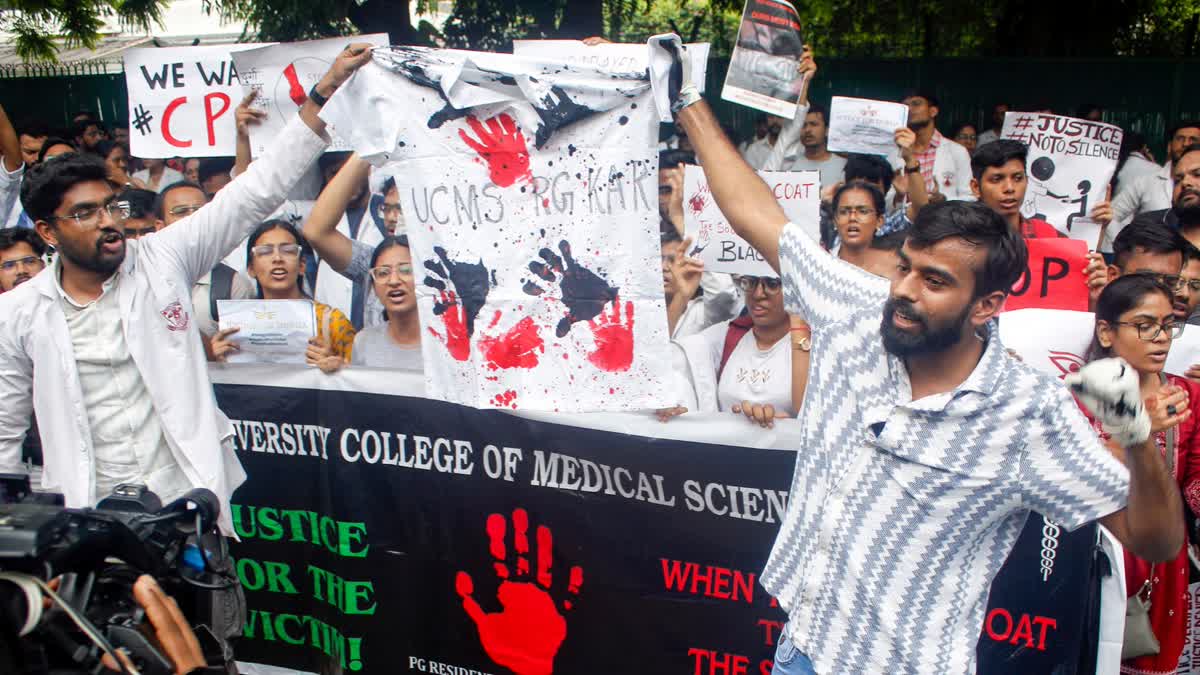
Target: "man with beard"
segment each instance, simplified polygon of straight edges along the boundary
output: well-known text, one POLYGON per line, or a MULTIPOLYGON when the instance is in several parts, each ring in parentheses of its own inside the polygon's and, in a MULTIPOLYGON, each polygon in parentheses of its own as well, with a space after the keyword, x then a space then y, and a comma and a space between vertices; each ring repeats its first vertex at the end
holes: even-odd
POLYGON ((827 150, 828 135, 828 123, 826 111, 820 105, 812 105, 804 116, 799 140, 803 150, 801 155, 784 159, 785 170, 797 171, 810 170, 820 171, 821 187, 831 186, 843 180, 843 173, 847 163, 846 159, 827 150))
MULTIPOLYGON (((1141 176, 1131 181, 1120 184, 1112 200, 1113 214, 1113 222, 1109 229, 1125 227, 1136 215, 1168 209, 1173 205, 1175 164, 1179 162, 1184 152, 1191 146, 1200 143, 1200 121, 1180 121, 1169 132, 1167 138, 1168 162, 1156 173, 1141 176)), ((1109 233, 1113 236, 1119 233, 1119 229, 1109 233)))
POLYGON ((0 230, 0 293, 11 291, 17 286, 33 278, 44 268, 45 244, 34 231, 24 228, 7 228, 0 230))
POLYGON ((1098 518, 1128 548, 1147 560, 1173 560, 1184 542, 1180 496, 1150 435, 1150 422, 1131 371, 1109 360, 1085 367, 1072 380, 1125 449, 1125 465, 1103 445, 1062 383, 1010 357, 992 322, 1028 261, 1023 239, 986 205, 953 201, 927 207, 918 214, 899 255, 901 264, 889 282, 829 256, 782 212, 769 187, 739 156, 689 78, 685 54, 673 35, 657 44, 674 58, 670 96, 677 119, 693 141, 713 195, 735 231, 757 249, 782 278, 787 310, 812 325, 811 365, 799 426, 801 438, 787 512, 760 581, 790 615, 772 664, 775 675, 854 672, 972 673, 989 590, 1031 511, 1042 513, 1069 531, 1098 518))
POLYGON ((971 172, 970 155, 964 147, 942 135, 936 128, 936 118, 939 112, 938 98, 930 92, 912 92, 901 100, 909 108, 908 126, 917 134, 913 145, 913 153, 917 160, 929 194, 939 193, 947 199, 973 199, 970 187, 971 172))

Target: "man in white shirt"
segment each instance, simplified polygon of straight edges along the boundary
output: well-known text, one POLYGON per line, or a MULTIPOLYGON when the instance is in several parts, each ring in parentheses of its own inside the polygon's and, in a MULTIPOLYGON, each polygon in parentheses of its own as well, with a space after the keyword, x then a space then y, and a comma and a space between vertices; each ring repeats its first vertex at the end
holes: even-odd
POLYGON ((931 197, 938 192, 948 200, 974 200, 970 186, 972 175, 969 153, 963 146, 943 136, 936 128, 936 118, 939 112, 939 101, 932 92, 920 91, 908 94, 901 101, 909 107, 908 127, 916 133, 916 139, 913 145, 913 153, 919 164, 921 174, 925 181, 927 191, 931 197))
POLYGON ((24 172, 25 163, 21 146, 16 132, 4 109, 0 105, 0 226, 17 226, 20 210, 17 198, 24 172))
POLYGON ((245 476, 233 448, 233 427, 215 405, 189 291, 194 284, 284 200, 289 189, 329 144, 316 98, 325 99, 371 56, 367 44, 348 47, 316 86, 300 112, 279 135, 270 151, 203 209, 159 232, 127 244, 121 231, 122 212, 99 159, 81 154, 63 157, 34 169, 22 188, 22 200, 41 237, 60 252, 51 269, 0 298, 0 398, 0 472, 21 472, 21 445, 31 411, 38 413, 46 459, 41 488, 63 493, 68 508, 93 505, 119 483, 144 483, 166 502, 197 486, 212 490, 220 500, 222 532, 233 533, 228 499, 245 476))
POLYGON ((1171 167, 1187 147, 1200 142, 1200 121, 1185 120, 1176 123, 1169 131, 1167 138, 1168 161, 1155 173, 1144 175, 1124 184, 1120 184, 1112 200, 1113 218, 1108 233, 1112 239, 1138 214, 1171 208, 1173 187, 1171 177, 1171 167))
POLYGON ((742 154, 747 163, 756 168, 761 168, 771 154, 786 120, 774 115, 767 115, 767 135, 749 144, 742 154))
POLYGON ((160 193, 167 187, 185 179, 182 174, 166 165, 166 160, 159 158, 142 158, 145 168, 132 174, 132 178, 142 181, 148 188, 160 193))

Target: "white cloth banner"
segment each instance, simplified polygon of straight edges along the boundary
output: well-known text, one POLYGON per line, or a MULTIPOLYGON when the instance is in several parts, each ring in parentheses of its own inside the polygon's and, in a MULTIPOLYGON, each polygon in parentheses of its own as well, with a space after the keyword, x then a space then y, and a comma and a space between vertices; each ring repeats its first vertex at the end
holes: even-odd
POLYGON ((131 152, 135 157, 150 158, 232 156, 236 150, 235 109, 244 94, 232 56, 233 52, 265 46, 261 44, 237 44, 233 45, 130 49, 124 53, 124 68, 128 94, 131 152))
POLYGON ((220 317, 219 328, 223 330, 236 327, 238 331, 230 336, 230 340, 237 344, 239 350, 231 354, 226 360, 231 363, 283 363, 304 364, 308 340, 317 334, 314 304, 308 300, 276 300, 249 299, 245 300, 217 300, 220 317))
POLYGON ((1076 219, 1087 218, 1094 205, 1104 201, 1109 183, 1115 171, 1123 133, 1119 127, 1104 123, 1042 113, 1008 112, 1005 117, 1001 138, 1020 141, 1028 145, 1027 174, 1029 183, 1021 213, 1027 218, 1038 218, 1046 221, 1065 234, 1074 237, 1073 224, 1076 219))
POLYGON ((377 163, 388 161, 399 186, 417 272, 415 277, 421 321, 429 334, 422 344, 429 395, 468 405, 570 411, 662 408, 670 361, 661 274, 657 201, 657 118, 647 74, 621 76, 590 68, 500 54, 393 47, 376 49, 373 60, 340 89, 322 111, 322 117, 363 156, 377 163))
MULTIPOLYGON (((513 40, 513 53, 517 56, 552 61, 559 61, 593 68, 610 73, 641 73, 650 67, 649 51, 645 43, 627 44, 606 43, 590 46, 578 40, 513 40)), ((702 94, 705 90, 707 62, 710 49, 710 43, 688 43, 686 47, 690 56, 692 80, 702 94)))
MULTIPOLYGON (((305 102, 309 91, 326 73, 336 57, 350 42, 363 42, 378 46, 389 44, 385 33, 291 43, 283 43, 234 53, 233 58, 245 96, 253 90, 258 94, 253 105, 267 113, 260 123, 249 127, 251 146, 254 156, 260 155, 305 102)), ((335 135, 329 149, 333 151, 349 149, 347 145, 335 135)))
POLYGON ((908 106, 899 103, 847 97, 833 96, 829 111, 828 150, 832 152, 864 153, 890 157, 898 157, 894 134, 896 129, 907 126, 908 106))
MULTIPOLYGON (((710 191, 702 167, 687 165, 684 176, 684 219, 686 236, 692 238, 692 249, 688 254, 701 260, 707 272, 739 274, 774 278, 778 276, 761 255, 747 242, 735 233, 716 203, 710 191)), ((820 242, 820 177, 818 171, 775 172, 759 171, 759 175, 771 187, 776 198, 790 220, 799 226, 816 241, 820 242)))

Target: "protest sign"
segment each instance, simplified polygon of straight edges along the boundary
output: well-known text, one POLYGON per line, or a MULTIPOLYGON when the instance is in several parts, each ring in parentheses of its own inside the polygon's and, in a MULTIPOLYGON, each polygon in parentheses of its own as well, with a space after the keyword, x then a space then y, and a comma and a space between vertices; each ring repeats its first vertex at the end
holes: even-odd
POLYGON ((1184 376, 1193 365, 1200 365, 1200 326, 1187 325, 1180 337, 1172 341, 1164 369, 1169 374, 1184 376))
POLYGON ((304 364, 309 339, 317 334, 314 306, 310 300, 269 300, 257 299, 235 300, 222 299, 217 301, 220 317, 219 328, 223 330, 237 327, 238 331, 230 336, 230 340, 237 344, 238 350, 227 357, 229 363, 281 363, 304 364))
POLYGON ((1037 218, 1046 221, 1068 236, 1075 236, 1073 224, 1076 219, 1087 217, 1094 205, 1105 200, 1107 188, 1116 168, 1123 132, 1118 126, 1044 113, 1008 112, 1005 117, 1001 138, 1017 140, 1028 145, 1027 172, 1029 183, 1021 213, 1027 218, 1037 218))
POLYGON ((231 56, 232 52, 264 46, 260 44, 238 44, 234 45, 129 49, 124 54, 124 68, 128 95, 131 152, 135 157, 150 158, 232 156, 236 150, 235 108, 244 96, 236 67, 231 56))
POLYGON ((895 130, 907 126, 908 107, 900 103, 834 96, 830 104, 828 135, 828 151, 833 152, 864 153, 891 157, 896 156, 895 130))
POLYGON ((1014 351, 1028 364, 1034 368, 1060 378, 1082 367, 1094 333, 1095 316, 1089 312, 1031 308, 1005 312, 998 317, 1000 338, 1005 347, 1014 351))
POLYGON ((1088 247, 1085 242, 1072 239, 1059 239, 1038 238, 1025 240, 1029 252, 1027 270, 1013 287, 1004 307, 1006 311, 1028 308, 1087 311, 1089 307, 1089 294, 1084 271, 1088 264, 1088 247))
MULTIPOLYGON (((579 40, 513 40, 513 55, 548 61, 559 61, 586 66, 610 73, 643 73, 649 66, 648 46, 644 43, 628 44, 607 43, 590 46, 579 40)), ((710 51, 710 43, 690 43, 685 45, 690 56, 692 81, 702 94, 705 90, 708 55, 710 51)))
MULTIPOLYGON (((237 52, 233 58, 245 96, 252 91, 258 93, 252 105, 266 113, 258 124, 249 127, 251 145, 253 156, 259 156, 305 102, 309 91, 326 73, 339 53, 345 48, 348 42, 366 43, 378 46, 388 44, 387 34, 372 34, 292 43, 284 43, 237 52)), ((347 145, 334 134, 329 151, 347 150, 347 145)))
POLYGON ((737 103, 788 119, 794 119, 804 78, 798 72, 798 64, 804 47, 799 16, 793 5, 786 0, 747 0, 721 95, 723 99, 737 103))
MULTIPOLYGON (((684 219, 686 236, 692 238, 692 250, 687 254, 703 261, 707 272, 726 273, 770 277, 778 276, 761 255, 748 243, 735 233, 716 203, 709 189, 703 169, 693 165, 686 165, 684 177, 684 219)), ((819 171, 775 172, 759 171, 759 174, 772 190, 788 218, 803 228, 814 240, 819 242, 820 194, 819 171)))
MULTIPOLYGON (((760 430, 735 415, 683 416, 664 426, 648 414, 555 415, 474 410, 421 397, 418 375, 348 368, 330 377, 308 368, 239 365, 211 370, 218 403, 234 424, 236 449, 249 479, 233 496, 233 523, 241 541, 231 547, 249 604, 245 635, 238 645, 239 659, 306 671, 613 674, 618 673, 767 673, 786 616, 757 581, 787 506, 800 424, 781 420, 773 431, 760 430), (499 604, 496 591, 520 601, 499 604)), ((1018 672, 1075 672, 1081 614, 1075 585, 1063 583, 1088 563, 1063 536, 1050 576, 1043 582, 1042 546, 1030 536, 1033 562, 1006 566, 997 577, 989 603, 992 630, 981 637, 978 673, 989 675, 1018 672)))
POLYGON ((361 69, 326 105, 321 114, 364 158, 383 163, 397 179, 417 273, 416 293, 421 322, 428 334, 422 346, 430 395, 469 405, 548 410, 581 411, 664 407, 669 357, 659 250, 657 190, 657 118, 646 73, 628 77, 564 63, 536 61, 502 54, 395 47, 376 49, 373 62, 361 69))

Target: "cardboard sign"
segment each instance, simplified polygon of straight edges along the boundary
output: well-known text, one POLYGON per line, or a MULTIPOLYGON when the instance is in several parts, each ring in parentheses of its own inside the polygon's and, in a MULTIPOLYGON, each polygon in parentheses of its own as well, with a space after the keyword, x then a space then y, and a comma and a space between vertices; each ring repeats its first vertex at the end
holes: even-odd
POLYGON ((130 49, 124 53, 124 66, 128 95, 131 152, 135 157, 150 158, 233 156, 236 151, 235 109, 243 95, 237 69, 231 56, 233 52, 261 47, 262 43, 232 45, 130 49))
POLYGON ((1084 360, 1094 334, 1095 321, 1093 313, 1087 312, 1041 309, 1020 309, 1003 313, 998 317, 1000 338, 1005 347, 1014 351, 1030 366, 1059 378, 1076 371, 1084 365, 1084 360))
POLYGON ((1084 273, 1088 263, 1087 257, 1088 249, 1086 242, 1070 239, 1026 239, 1029 255, 1027 272, 1014 285, 1005 305, 1006 311, 1028 308, 1087 311, 1089 302, 1088 290, 1084 273))
POLYGON ((830 152, 864 153, 889 157, 896 156, 898 152, 895 142, 895 130, 907 125, 908 107, 900 103, 835 96, 831 102, 829 117, 828 148, 830 152))
POLYGON ((1087 218, 1094 205, 1103 201, 1110 181, 1116 168, 1123 132, 1118 126, 1050 114, 1009 112, 1005 117, 1001 138, 1017 140, 1028 145, 1027 172, 1029 183, 1021 213, 1026 217, 1045 220, 1069 236, 1075 237, 1073 224, 1076 219, 1087 218))
POLYGON ((795 118, 800 93, 804 80, 797 68, 804 45, 798 12, 788 0, 747 0, 721 95, 723 99, 789 119, 795 118))
MULTIPOLYGON (((687 165, 684 176, 684 219, 686 236, 693 238, 692 249, 688 254, 703 261, 707 272, 726 273, 770 277, 778 276, 761 255, 747 242, 735 233, 711 194, 702 167, 687 165)), ((759 171, 760 175, 772 189, 779 203, 791 221, 802 227, 814 240, 819 242, 820 196, 819 171, 779 172, 759 171)))
MULTIPOLYGON (((278 44, 239 52, 232 56, 243 88, 242 96, 254 91, 258 93, 252 105, 267 113, 260 123, 249 127, 252 153, 259 156, 305 102, 309 91, 327 72, 338 54, 344 49, 348 42, 365 42, 376 46, 388 44, 387 34, 372 34, 363 36, 341 37, 303 42, 278 44)), ((347 150, 349 146, 337 135, 333 135, 329 151, 347 150)))

